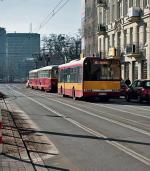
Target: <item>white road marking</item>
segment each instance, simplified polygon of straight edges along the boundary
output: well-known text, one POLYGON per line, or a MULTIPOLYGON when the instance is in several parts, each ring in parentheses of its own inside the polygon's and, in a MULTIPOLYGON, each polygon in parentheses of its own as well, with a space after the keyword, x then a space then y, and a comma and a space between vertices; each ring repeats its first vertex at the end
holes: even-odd
MULTIPOLYGON (((29 99, 34 102, 38 104, 49 111, 53 112, 54 113, 59 116, 60 116, 64 119, 75 125, 89 133, 98 137, 102 137, 106 139, 109 138, 105 136, 99 132, 93 130, 88 127, 87 127, 80 123, 70 118, 68 118, 64 115, 52 109, 36 100, 32 99, 32 98, 27 96, 22 93, 12 89, 13 88, 9 88, 13 91, 17 93, 22 95, 28 99, 29 99)), ((138 153, 137 153, 129 148, 124 146, 119 143, 115 142, 113 142, 106 140, 106 142, 110 144, 120 150, 131 156, 136 159, 149 166, 150 166, 150 159, 138 153)), ((81 109, 80 111, 86 112, 86 113, 88 112, 81 109)), ((74 107, 74 108, 79 110, 79 108, 74 107)), ((72 105, 68 105, 66 106, 70 106, 72 105)), ((138 129, 136 130, 135 128, 136 132, 138 129)), ((66 105, 65 102, 64 104, 66 105)), ((94 114, 93 116, 95 116, 94 114)))
POLYGON ((137 128, 130 125, 125 124, 118 121, 116 121, 112 119, 110 119, 106 117, 97 115, 88 111, 84 110, 74 106, 61 102, 57 100, 51 99, 51 100, 62 104, 70 107, 85 113, 91 116, 93 116, 107 121, 118 125, 129 129, 133 130, 137 132, 142 133, 146 135, 150 136, 150 132, 142 130, 142 129, 137 128))
POLYGON ((122 113, 127 113, 132 115, 141 117, 145 118, 150 119, 150 116, 146 116, 138 114, 131 112, 119 109, 112 107, 111 107, 104 105, 94 104, 92 105, 99 106, 110 109, 117 111, 124 112, 122 113))

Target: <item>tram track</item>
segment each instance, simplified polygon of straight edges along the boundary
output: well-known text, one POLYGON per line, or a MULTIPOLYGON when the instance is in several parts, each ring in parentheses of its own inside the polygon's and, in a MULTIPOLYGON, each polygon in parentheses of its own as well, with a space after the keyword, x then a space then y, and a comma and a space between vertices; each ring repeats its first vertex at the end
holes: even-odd
MULTIPOLYGON (((95 111, 99 112, 104 118, 101 118, 102 119, 106 119, 107 121, 106 117, 107 118, 111 120, 112 118, 114 123, 114 120, 121 122, 121 120, 123 120, 126 122, 124 123, 129 122, 131 123, 129 124, 133 124, 135 126, 136 123, 137 125, 143 127, 143 129, 150 129, 150 125, 149 124, 145 124, 141 122, 130 119, 120 116, 116 115, 117 114, 112 114, 108 112, 106 112, 98 111, 98 109, 92 108, 92 112, 95 111), (109 115, 110 117, 107 116, 109 115)), ((47 95, 42 93, 42 94, 38 92, 39 93, 31 91, 30 93, 34 94, 35 95, 39 95, 37 96, 48 98, 48 99, 56 102, 61 103, 64 105, 66 105, 75 109, 79 110, 83 112, 85 112, 85 109, 84 111, 79 109, 80 108, 77 108, 79 107, 85 108, 85 107, 84 103, 83 105, 81 104, 75 104, 79 106, 76 108, 72 105, 71 104, 67 104, 71 101, 65 100, 63 97, 63 101, 59 99, 60 100, 52 99, 47 95), (62 102, 65 101, 66 103, 62 102)), ((138 117, 141 117, 145 119, 149 119, 150 118, 142 115, 138 115, 138 117)), ((97 106, 99 106, 99 104, 95 104, 91 103, 90 105, 97 106)), ((123 113, 127 113, 130 114, 130 112, 127 112, 123 110, 123 113)), ((100 116, 98 115, 94 115, 92 116, 98 117, 100 118, 100 116)), ((100 107, 104 107, 103 106, 107 108, 105 105, 100 105, 100 107)), ((91 108, 87 106, 86 107, 87 109, 91 110, 91 108)), ((118 109, 114 109, 114 107, 112 110, 118 111, 118 109)), ((88 114, 92 115, 91 113, 87 112, 85 113, 90 113, 88 114)), ((134 115, 137 116, 137 114, 134 115)), ((149 135, 149 134, 150 133, 146 134, 149 135)), ((119 111, 121 112, 120 109, 119 111)), ((132 115, 134 114, 133 112, 132 115)))
MULTIPOLYGON (((102 137, 106 139, 108 139, 108 137, 100 132, 90 128, 83 124, 71 118, 66 116, 63 114, 59 112, 54 109, 51 108, 46 105, 45 105, 37 100, 34 99, 18 91, 12 89, 12 91, 16 92, 16 93, 20 94, 30 100, 39 105, 45 109, 50 111, 58 116, 59 116, 80 128, 89 133, 97 137, 102 137)), ((35 94, 41 97, 45 97, 51 100, 61 104, 75 109, 85 113, 93 117, 93 116, 97 118, 103 119, 107 121, 118 125, 132 130, 145 135, 150 136, 150 133, 144 130, 134 127, 130 125, 125 124, 111 119, 109 119, 105 117, 99 116, 88 111, 86 111, 77 107, 65 103, 55 99, 51 99, 48 97, 42 95, 42 96, 39 94, 35 94)), ((107 140, 106 142, 110 144, 120 150, 131 156, 145 164, 149 166, 150 166, 150 158, 147 157, 121 144, 117 142, 107 140)), ((34 94, 33 92, 32 94, 34 94)))

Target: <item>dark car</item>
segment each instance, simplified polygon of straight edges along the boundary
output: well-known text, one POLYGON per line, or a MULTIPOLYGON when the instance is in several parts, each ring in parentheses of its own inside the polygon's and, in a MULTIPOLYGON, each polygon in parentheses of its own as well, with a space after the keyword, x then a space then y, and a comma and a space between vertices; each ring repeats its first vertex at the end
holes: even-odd
POLYGON ((126 91, 126 100, 129 101, 132 99, 136 99, 140 104, 142 101, 146 101, 150 102, 150 80, 135 80, 129 87, 126 91))

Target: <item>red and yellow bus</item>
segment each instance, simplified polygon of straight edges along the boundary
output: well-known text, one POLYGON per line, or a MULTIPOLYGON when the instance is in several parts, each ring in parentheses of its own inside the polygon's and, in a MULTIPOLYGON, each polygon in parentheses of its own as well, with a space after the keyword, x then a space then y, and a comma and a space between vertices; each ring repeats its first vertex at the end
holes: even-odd
POLYGON ((46 91, 53 92, 57 92, 58 75, 58 66, 56 65, 53 65, 44 67, 34 70, 30 71, 29 74, 29 87, 33 88, 34 89, 44 90, 46 91))
POLYGON ((38 72, 38 78, 37 85, 38 89, 47 91, 52 92, 57 92, 58 76, 58 66, 56 65, 50 65, 52 66, 47 66, 39 69, 38 72))
POLYGON ((116 98, 120 97, 120 92, 121 70, 121 65, 119 59, 103 59, 96 57, 86 57, 79 60, 75 60, 65 64, 60 65, 59 67, 58 88, 58 93, 65 96, 70 96, 74 98, 89 97, 103 97, 106 101, 110 98, 116 98))
POLYGON ((30 88, 35 89, 37 89, 38 73, 38 70, 40 69, 33 69, 35 70, 31 70, 29 73, 29 83, 28 83, 30 88))

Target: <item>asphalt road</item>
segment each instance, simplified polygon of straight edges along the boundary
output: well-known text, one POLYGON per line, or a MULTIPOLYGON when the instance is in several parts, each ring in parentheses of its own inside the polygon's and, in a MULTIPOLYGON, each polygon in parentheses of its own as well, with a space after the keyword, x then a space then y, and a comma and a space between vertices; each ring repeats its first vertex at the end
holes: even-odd
POLYGON ((123 99, 113 99, 106 103, 101 102, 75 101, 70 98, 64 98, 56 94, 49 93, 28 89, 24 85, 12 84, 4 85, 6 84, 0 84, 0 90, 9 96, 7 103, 15 102, 19 107, 22 110, 38 125, 39 131, 47 136, 55 145, 59 152, 58 156, 54 158, 48 159, 44 162, 48 164, 61 166, 57 170, 64 170, 66 169, 76 171, 130 171, 150 171, 150 104, 144 103, 139 105, 136 101, 128 103, 123 99))

